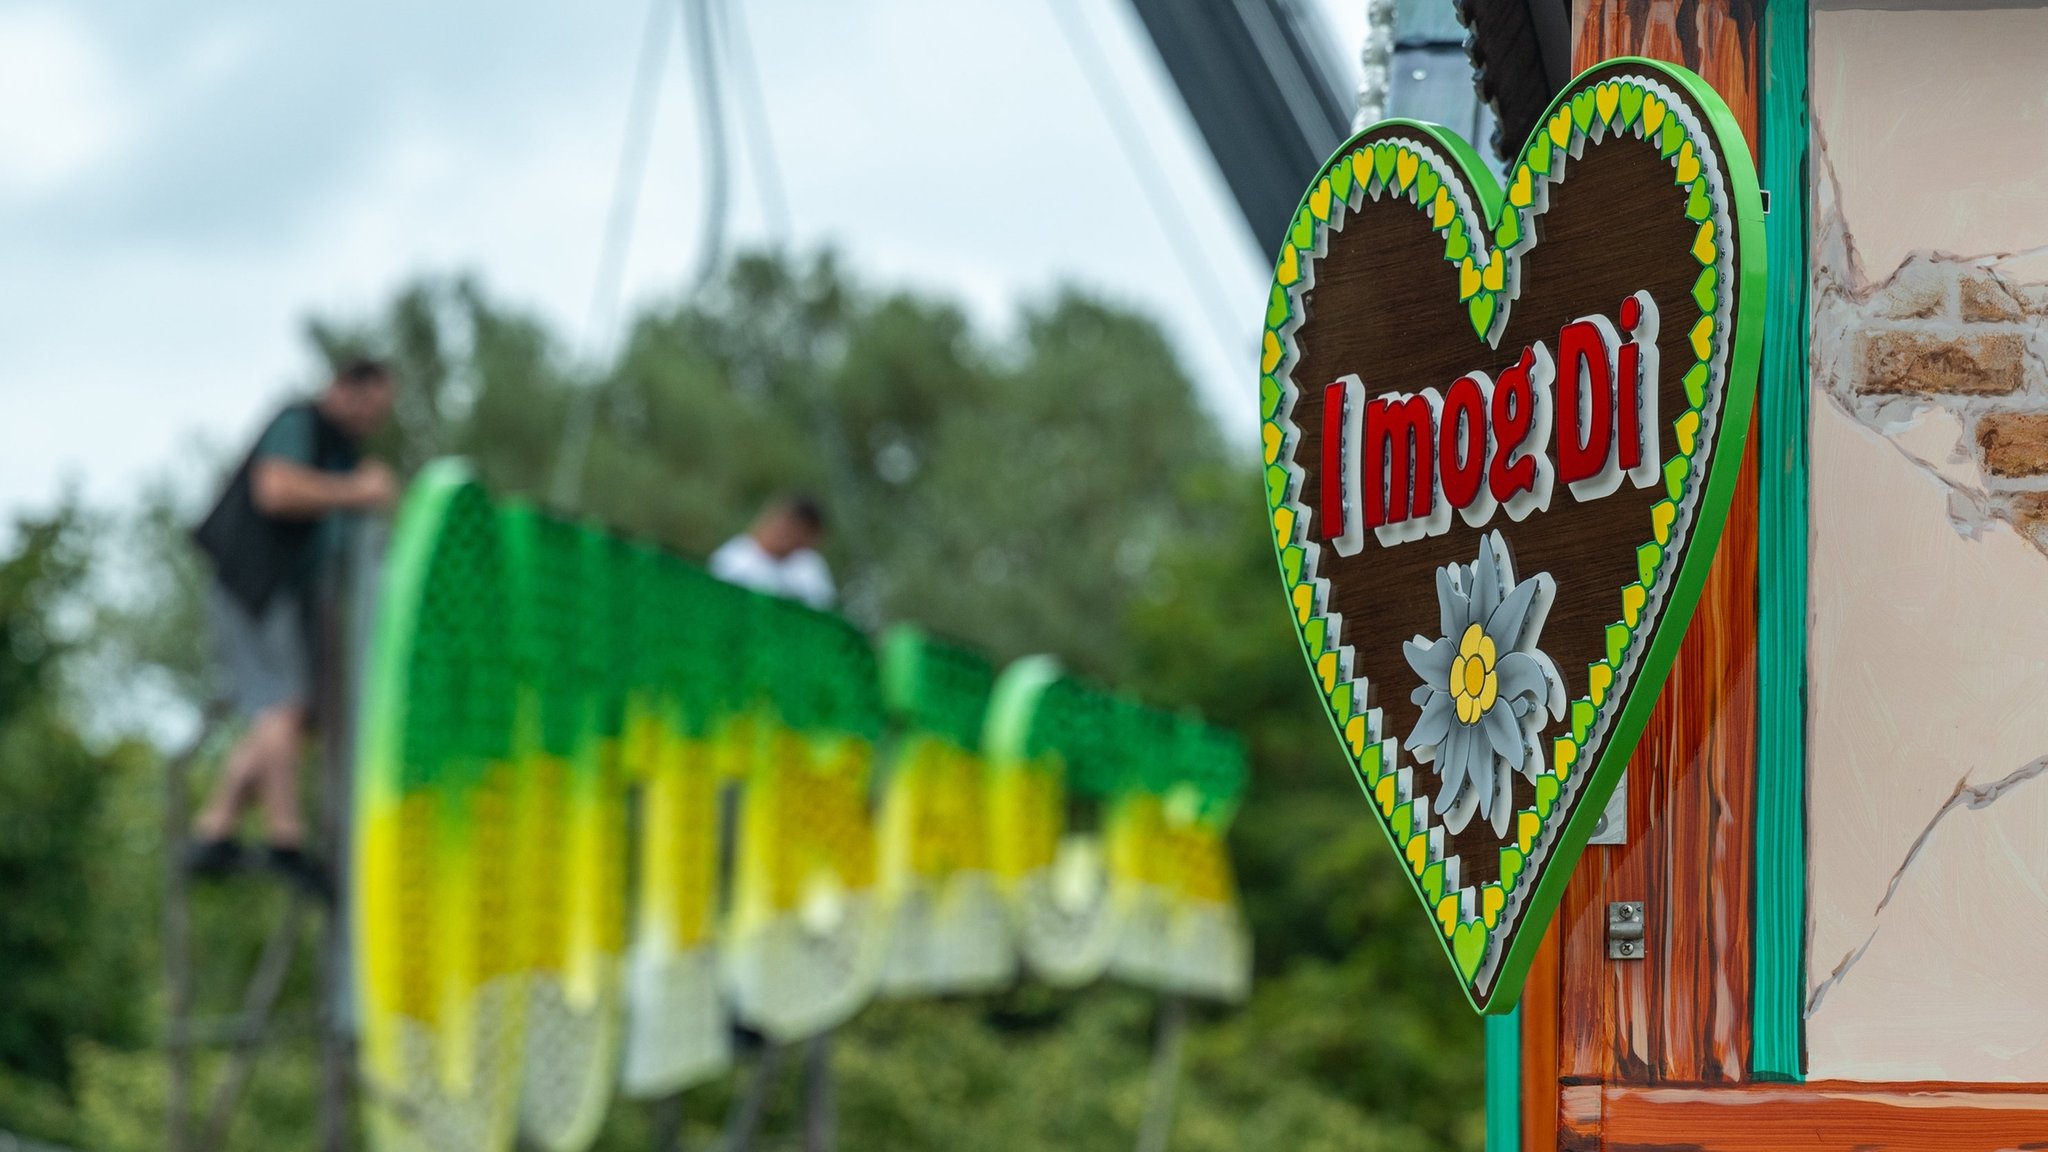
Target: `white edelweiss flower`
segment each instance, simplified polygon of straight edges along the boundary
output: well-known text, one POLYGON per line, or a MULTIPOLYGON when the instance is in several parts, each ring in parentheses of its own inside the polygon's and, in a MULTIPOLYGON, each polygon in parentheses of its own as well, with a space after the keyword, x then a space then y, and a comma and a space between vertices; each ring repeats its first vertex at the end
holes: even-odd
POLYGON ((1542 572, 1517 584, 1503 537, 1497 532, 1481 535, 1479 557, 1470 565, 1453 563, 1437 571, 1442 636, 1434 642, 1419 634, 1403 645, 1407 660, 1424 682, 1410 698, 1423 709, 1406 743, 1418 762, 1432 762, 1442 784, 1432 807, 1452 833, 1463 831, 1475 811, 1490 822, 1497 835, 1506 837, 1512 816, 1512 771, 1534 779, 1544 762, 1538 739, 1546 718, 1562 719, 1566 706, 1565 687, 1551 659, 1535 647, 1556 588, 1552 576, 1542 572))

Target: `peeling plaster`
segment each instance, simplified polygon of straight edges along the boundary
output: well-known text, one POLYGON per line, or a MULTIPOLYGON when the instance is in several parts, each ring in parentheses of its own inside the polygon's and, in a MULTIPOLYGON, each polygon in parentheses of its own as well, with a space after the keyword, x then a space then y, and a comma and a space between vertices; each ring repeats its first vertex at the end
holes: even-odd
POLYGON ((2048 475, 2021 475, 2042 445, 2027 422, 2048 411, 2048 282, 2048 219, 2048 121, 2010 103, 2013 77, 2037 78, 2033 51, 2016 52, 2014 19, 2048 36, 2048 9, 1982 23, 1974 13, 1944 15, 1937 33, 1924 13, 1815 13, 1810 559, 1808 1057, 1812 1077, 1857 1080, 2048 1081, 2048 801, 2048 755, 2048 475), (1887 69, 1894 56, 1924 64, 1929 35, 1973 68, 1887 69))
MULTIPOLYGON (((2041 46, 2048 41, 2048 9, 1962 10, 1954 4, 1930 3, 1924 11, 1822 11, 1812 13, 1812 118, 1826 123, 1842 157, 1856 161, 1843 194, 1843 208, 1863 236, 1865 256, 1880 273, 1903 263, 1910 250, 2017 253, 2048 246, 2048 216, 2040 207, 2048 197, 2048 116, 2041 115, 2041 46)), ((2035 277, 2048 276, 2048 264, 2038 260, 2014 274, 2035 277)))
POLYGON ((1975 539, 1993 519, 2011 524, 2048 554, 2048 531, 2035 531, 2029 506, 2014 497, 2048 490, 2048 478, 1992 478, 1978 466, 1973 434, 1987 415, 2048 408, 2048 324, 2039 313, 2000 323, 1961 324, 1960 270, 1981 271, 2016 301, 2038 299, 2048 305, 2048 284, 2024 284, 2001 275, 1999 269, 2008 262, 2031 258, 2036 252, 2000 252, 1967 256, 1915 250, 1881 282, 1868 275, 1840 202, 1838 176, 1821 123, 1814 122, 1813 149, 1818 171, 1813 260, 1811 377, 1827 398, 1951 487, 1950 521, 1958 533, 1975 539), (1872 332, 1919 334, 1946 340, 1962 334, 2009 334, 2023 341, 2027 383, 2014 393, 1988 396, 1933 393, 1873 393, 1857 390, 1866 366, 1859 360, 1860 343, 1872 332), (1938 314, 1920 315, 1924 295, 1938 292, 1939 299, 1924 305, 1938 314))

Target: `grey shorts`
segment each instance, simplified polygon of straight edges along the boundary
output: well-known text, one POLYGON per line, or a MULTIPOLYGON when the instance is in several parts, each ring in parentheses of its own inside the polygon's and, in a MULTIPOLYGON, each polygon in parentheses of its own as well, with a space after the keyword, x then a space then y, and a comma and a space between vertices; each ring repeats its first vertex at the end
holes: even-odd
POLYGON ((209 618, 223 698, 248 719, 283 705, 306 706, 310 701, 311 658, 298 598, 290 593, 275 594, 259 616, 217 583, 212 583, 209 596, 209 618))

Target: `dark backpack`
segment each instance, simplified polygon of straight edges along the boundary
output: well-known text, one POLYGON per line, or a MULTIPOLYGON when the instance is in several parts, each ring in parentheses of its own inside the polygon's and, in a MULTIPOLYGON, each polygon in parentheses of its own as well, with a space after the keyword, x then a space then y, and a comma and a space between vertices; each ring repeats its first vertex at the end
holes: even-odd
MULTIPOLYGON (((191 534, 196 546, 211 562, 220 585, 253 614, 260 614, 278 592, 299 582, 306 570, 309 551, 321 522, 319 518, 299 520, 270 517, 260 512, 253 501, 252 474, 263 437, 242 461, 211 511, 191 534)), ((353 470, 360 458, 355 441, 308 400, 286 407, 265 430, 296 411, 309 411, 314 426, 314 458, 311 466, 323 471, 342 473, 353 470)))

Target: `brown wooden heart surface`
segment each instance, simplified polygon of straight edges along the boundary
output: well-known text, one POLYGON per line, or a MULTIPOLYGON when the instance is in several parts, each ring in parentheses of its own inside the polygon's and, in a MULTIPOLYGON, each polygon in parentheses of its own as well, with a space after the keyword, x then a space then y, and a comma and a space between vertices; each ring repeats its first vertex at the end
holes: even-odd
POLYGON ((1526 961, 1653 702, 1698 594, 1739 464, 1753 390, 1761 284, 1760 205, 1746 147, 1717 97, 1689 72, 1646 61, 1617 60, 1590 70, 1566 89, 1499 190, 1465 145, 1443 130, 1396 120, 1361 132, 1318 175, 1281 255, 1269 315, 1266 373, 1268 492, 1290 605, 1336 726, 1475 1006, 1497 1012, 1512 1006, 1526 961))

